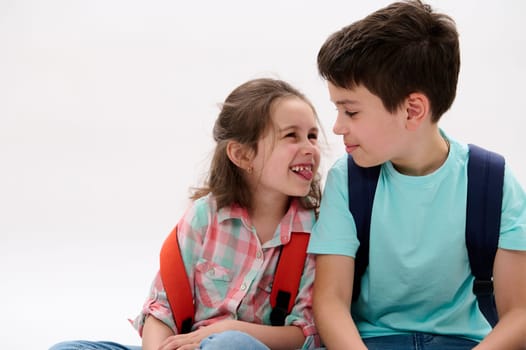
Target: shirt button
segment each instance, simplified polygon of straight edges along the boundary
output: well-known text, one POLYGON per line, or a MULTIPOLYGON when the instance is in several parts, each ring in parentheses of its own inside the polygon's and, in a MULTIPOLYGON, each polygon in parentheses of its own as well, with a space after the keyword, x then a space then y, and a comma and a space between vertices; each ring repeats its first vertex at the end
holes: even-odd
POLYGON ((246 283, 244 283, 240 286, 242 287, 240 288, 242 291, 246 290, 247 286, 246 287, 246 283))
POLYGON ((258 251, 256 255, 257 258, 260 259, 262 258, 262 252, 260 251, 258 251))

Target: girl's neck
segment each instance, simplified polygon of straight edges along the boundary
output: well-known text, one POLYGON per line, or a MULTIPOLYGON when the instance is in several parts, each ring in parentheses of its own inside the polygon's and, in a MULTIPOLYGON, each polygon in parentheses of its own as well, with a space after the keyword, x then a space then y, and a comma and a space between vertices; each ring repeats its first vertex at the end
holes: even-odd
POLYGON ((286 200, 278 200, 274 199, 255 201, 249 213, 251 221, 262 244, 273 238, 275 231, 289 207, 290 203, 290 199, 286 197, 286 200))

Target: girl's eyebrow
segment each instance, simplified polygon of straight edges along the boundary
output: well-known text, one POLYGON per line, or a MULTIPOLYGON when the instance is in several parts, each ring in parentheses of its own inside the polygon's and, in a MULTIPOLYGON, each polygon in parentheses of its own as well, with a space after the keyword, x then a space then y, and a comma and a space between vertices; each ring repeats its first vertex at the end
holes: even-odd
POLYGON ((293 130, 298 129, 298 126, 294 125, 288 125, 290 126, 279 127, 278 130, 279 131, 281 132, 286 131, 293 129, 293 130))
MULTIPOLYGON (((281 132, 292 130, 296 130, 300 128, 296 125, 289 125, 291 126, 286 126, 282 128, 278 128, 278 131, 281 132)), ((319 130, 317 126, 315 126, 311 128, 310 127, 309 131, 317 131, 319 130)))

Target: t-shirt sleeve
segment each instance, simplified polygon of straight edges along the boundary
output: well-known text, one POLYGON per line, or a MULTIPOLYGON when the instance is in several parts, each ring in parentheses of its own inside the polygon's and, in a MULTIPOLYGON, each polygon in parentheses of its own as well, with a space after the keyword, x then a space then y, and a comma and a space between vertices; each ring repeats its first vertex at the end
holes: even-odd
POLYGON ((308 252, 314 254, 327 254, 342 255, 354 257, 359 246, 359 242, 356 236, 356 230, 354 220, 349 210, 348 201, 347 162, 347 156, 339 158, 328 172, 320 207, 319 217, 313 228, 308 248, 308 252))
POLYGON ((526 250, 526 194, 524 189, 515 177, 508 166, 506 164, 505 173, 503 195, 502 213, 501 220, 501 229, 499 241, 499 248, 514 250, 526 250))

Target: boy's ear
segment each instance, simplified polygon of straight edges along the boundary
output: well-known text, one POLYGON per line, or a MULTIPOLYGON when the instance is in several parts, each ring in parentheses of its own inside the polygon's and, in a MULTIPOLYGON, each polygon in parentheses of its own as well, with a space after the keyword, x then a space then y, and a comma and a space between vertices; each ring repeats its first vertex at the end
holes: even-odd
POLYGON ((406 104, 406 109, 407 113, 406 126, 409 130, 413 130, 417 129, 422 122, 427 118, 430 111, 430 105, 429 100, 425 94, 417 92, 411 94, 407 97, 406 104))
POLYGON ((232 162, 237 166, 245 170, 251 168, 252 156, 252 152, 244 145, 236 141, 229 141, 226 148, 227 155, 232 162))

